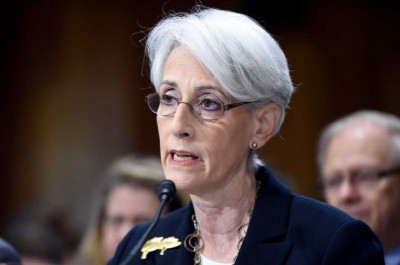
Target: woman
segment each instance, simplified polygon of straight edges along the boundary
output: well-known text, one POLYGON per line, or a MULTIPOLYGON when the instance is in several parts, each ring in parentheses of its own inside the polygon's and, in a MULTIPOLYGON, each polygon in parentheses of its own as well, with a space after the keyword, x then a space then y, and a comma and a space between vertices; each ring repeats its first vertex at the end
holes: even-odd
POLYGON ((159 23, 148 35, 146 50, 150 60, 151 80, 157 92, 146 97, 150 109, 157 114, 162 164, 166 178, 175 182, 177 189, 190 193, 191 203, 186 207, 162 218, 139 253, 134 256, 131 263, 127 263, 130 252, 149 225, 140 226, 130 232, 121 243, 109 264, 180 264, 233 264, 237 265, 278 264, 308 265, 319 264, 384 264, 381 246, 375 236, 366 225, 325 204, 292 193, 280 183, 257 158, 256 151, 267 143, 278 131, 282 124, 293 89, 285 56, 275 40, 258 24, 247 16, 232 12, 199 7, 191 13, 171 15, 159 23))
MULTIPOLYGON (((111 166, 105 180, 100 188, 93 215, 92 221, 87 228, 86 234, 83 239, 76 260, 74 264, 91 265, 104 265, 112 256, 115 251, 118 244, 130 229, 138 224, 147 222, 153 218, 159 205, 159 200, 157 192, 157 187, 164 177, 159 158, 150 156, 129 155, 117 159, 111 166)), ((177 196, 167 207, 165 212, 175 210, 181 206, 180 198, 177 196)))

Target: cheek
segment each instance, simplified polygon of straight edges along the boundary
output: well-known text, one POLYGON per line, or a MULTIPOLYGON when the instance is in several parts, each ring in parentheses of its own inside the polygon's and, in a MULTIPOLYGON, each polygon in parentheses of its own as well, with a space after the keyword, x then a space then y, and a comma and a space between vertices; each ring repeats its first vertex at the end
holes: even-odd
POLYGON ((400 203, 400 193, 399 189, 400 185, 400 181, 388 181, 380 186, 372 199, 373 201, 374 218, 376 219, 380 218, 381 219, 389 219, 393 215, 394 215, 398 212, 398 208, 400 203))
POLYGON ((384 228, 386 225, 387 219, 389 218, 391 210, 393 203, 390 197, 387 193, 386 189, 380 189, 367 198, 368 202, 370 206, 370 218, 369 223, 371 227, 375 232, 380 233, 385 230, 384 228))
POLYGON ((156 121, 156 122, 159 135, 160 136, 161 135, 162 127, 162 120, 161 122, 158 115, 156 121))
POLYGON ((243 166, 247 161, 247 157, 249 150, 248 145, 249 147, 250 138, 248 133, 243 127, 239 129, 237 128, 230 128, 229 130, 223 129, 225 130, 220 129, 208 131, 206 139, 204 138, 207 144, 203 145, 205 149, 205 153, 209 155, 212 158, 210 160, 212 164, 216 164, 216 167, 219 168, 223 162, 225 168, 235 168, 235 166, 243 166))
POLYGON ((329 194, 325 194, 324 196, 327 203, 335 207, 339 207, 340 209, 340 206, 338 202, 338 196, 336 196, 329 194))
POLYGON ((113 249, 116 239, 116 235, 117 233, 110 228, 112 227, 104 227, 102 233, 103 231, 102 238, 102 245, 103 253, 108 257, 113 254, 114 250, 114 247, 113 249))
POLYGON ((157 118, 157 122, 158 134, 160 142, 160 146, 161 145, 163 144, 165 139, 166 139, 166 126, 165 121, 159 119, 158 115, 157 118))

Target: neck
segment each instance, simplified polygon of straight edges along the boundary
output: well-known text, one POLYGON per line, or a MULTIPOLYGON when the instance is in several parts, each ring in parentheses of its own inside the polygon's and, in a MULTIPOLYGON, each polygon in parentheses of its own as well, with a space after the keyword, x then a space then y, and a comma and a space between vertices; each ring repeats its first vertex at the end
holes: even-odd
POLYGON ((384 251, 386 253, 390 252, 400 247, 400 239, 391 237, 392 236, 388 236, 384 238, 380 238, 381 240, 384 251))
POLYGON ((252 177, 245 177, 243 182, 232 187, 227 186, 227 187, 214 192, 214 196, 206 198, 196 196, 192 196, 192 200, 197 220, 200 226, 202 231, 212 234, 227 234, 231 231, 234 231, 246 221, 248 213, 253 209, 256 197, 257 185, 255 177, 251 176, 252 177))
POLYGON ((196 198, 193 202, 197 222, 198 226, 204 246, 202 253, 210 259, 221 262, 231 262, 237 254, 240 247, 242 239, 244 238, 247 227, 241 228, 249 223, 251 213, 255 203, 256 198, 257 188, 255 177, 249 177, 244 185, 240 186, 240 191, 236 191, 224 200, 217 203, 213 201, 196 198))
POLYGON ((393 215, 386 219, 390 219, 388 224, 387 222, 385 226, 378 226, 373 228, 374 231, 380 240, 382 244, 385 253, 389 252, 398 247, 400 247, 400 228, 399 223, 400 219, 400 215, 395 215, 398 217, 393 217, 393 215))

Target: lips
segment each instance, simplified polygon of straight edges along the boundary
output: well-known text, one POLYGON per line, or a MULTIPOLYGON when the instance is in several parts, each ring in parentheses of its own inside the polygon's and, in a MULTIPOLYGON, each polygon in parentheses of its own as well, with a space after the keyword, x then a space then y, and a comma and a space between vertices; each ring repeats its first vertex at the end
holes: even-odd
POLYGON ((181 151, 171 151, 170 154, 173 161, 180 162, 191 161, 199 159, 199 157, 189 152, 181 151))

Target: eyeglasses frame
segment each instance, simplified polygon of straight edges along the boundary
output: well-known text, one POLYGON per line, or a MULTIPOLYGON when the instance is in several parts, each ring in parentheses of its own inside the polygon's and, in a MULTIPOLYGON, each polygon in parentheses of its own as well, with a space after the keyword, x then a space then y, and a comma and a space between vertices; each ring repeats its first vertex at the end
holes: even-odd
MULTIPOLYGON (((198 99, 198 98, 191 101, 192 102, 177 101, 178 107, 180 103, 182 103, 188 105, 191 112, 194 116, 202 120, 209 121, 215 121, 223 117, 226 111, 228 111, 232 109, 243 105, 252 103, 256 103, 258 101, 250 101, 231 103, 225 104, 217 97, 216 97, 223 107, 223 112, 221 116, 215 119, 205 119, 201 117, 198 116, 194 111, 193 105, 191 103, 198 99)), ((145 97, 145 101, 147 104, 150 110, 157 115, 163 116, 166 117, 172 117, 176 113, 176 109, 173 113, 166 115, 160 114, 155 111, 150 107, 149 100, 155 96, 158 96, 161 103, 161 98, 159 94, 157 93, 152 93, 146 96, 145 97)))
MULTIPOLYGON (((396 175, 400 176, 400 166, 396 166, 388 169, 380 170, 376 171, 376 174, 375 174, 377 182, 383 178, 392 176, 396 176, 396 175)), ((318 188, 322 193, 326 193, 327 191, 327 190, 323 182, 322 177, 320 177, 317 184, 318 188)))

